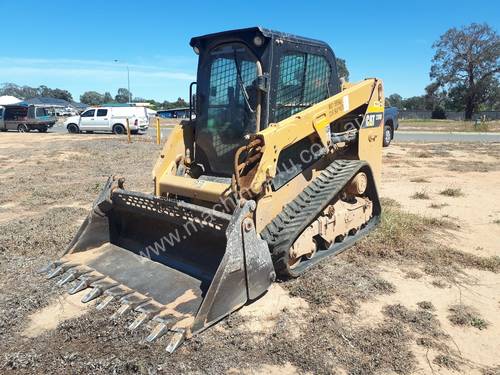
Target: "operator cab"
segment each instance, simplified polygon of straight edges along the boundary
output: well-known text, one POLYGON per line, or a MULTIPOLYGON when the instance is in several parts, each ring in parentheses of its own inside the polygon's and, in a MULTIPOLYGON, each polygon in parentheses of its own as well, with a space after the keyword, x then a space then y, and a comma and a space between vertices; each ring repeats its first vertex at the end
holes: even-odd
POLYGON ((197 79, 195 134, 195 161, 204 166, 206 174, 225 177, 231 176, 235 152, 245 141, 246 135, 255 133, 273 123, 280 121, 339 92, 340 88, 334 54, 330 47, 324 42, 260 28, 256 27, 213 34, 192 38, 190 44, 199 56, 197 79))

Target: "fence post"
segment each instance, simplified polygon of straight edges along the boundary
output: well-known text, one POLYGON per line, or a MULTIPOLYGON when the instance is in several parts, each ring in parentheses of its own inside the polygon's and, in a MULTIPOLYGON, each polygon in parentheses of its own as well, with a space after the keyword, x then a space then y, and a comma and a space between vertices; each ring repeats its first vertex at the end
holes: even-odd
POLYGON ((161 142, 161 132, 160 121, 159 116, 156 120, 156 143, 158 146, 161 142))
POLYGON ((128 143, 131 143, 131 133, 130 128, 129 119, 127 116, 126 121, 127 131, 128 143))

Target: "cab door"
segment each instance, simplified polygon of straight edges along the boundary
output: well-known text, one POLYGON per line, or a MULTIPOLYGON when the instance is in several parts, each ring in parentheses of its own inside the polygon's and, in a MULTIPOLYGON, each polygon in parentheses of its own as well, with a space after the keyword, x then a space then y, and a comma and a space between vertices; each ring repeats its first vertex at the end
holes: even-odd
POLYGON ((97 108, 94 123, 95 130, 100 131, 109 131, 111 130, 109 126, 109 116, 110 118, 109 110, 105 108, 97 108))
POLYGON ((95 109, 89 109, 81 114, 80 119, 80 125, 79 123, 80 130, 87 131, 92 131, 96 130, 95 127, 95 109))

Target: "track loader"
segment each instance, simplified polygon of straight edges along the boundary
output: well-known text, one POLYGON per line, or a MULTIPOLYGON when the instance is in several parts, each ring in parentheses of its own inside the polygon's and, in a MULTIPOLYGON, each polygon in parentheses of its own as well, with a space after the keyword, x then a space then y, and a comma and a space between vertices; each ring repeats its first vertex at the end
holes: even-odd
POLYGON ((277 277, 282 279, 298 277, 309 267, 348 248, 374 228, 381 212, 376 186, 380 179, 384 102, 382 82, 374 77, 352 84, 339 81, 334 53, 324 42, 259 28, 248 28, 192 38, 190 44, 199 56, 197 82, 190 85, 190 119, 173 128, 153 169, 154 194, 125 190, 123 178, 110 177, 88 216, 61 258, 43 270, 60 285, 68 285, 70 295, 83 291, 83 303, 97 299, 97 310, 114 308, 113 318, 129 314, 130 329, 150 329, 147 341, 168 337, 167 351, 172 352, 187 338, 202 331, 244 305, 262 296, 277 277))

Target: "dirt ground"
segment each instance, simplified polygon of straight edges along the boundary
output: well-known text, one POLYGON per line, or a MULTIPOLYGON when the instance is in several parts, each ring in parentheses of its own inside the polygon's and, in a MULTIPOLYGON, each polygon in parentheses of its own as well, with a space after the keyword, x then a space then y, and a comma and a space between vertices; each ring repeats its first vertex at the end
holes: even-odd
POLYGON ((0 373, 99 373, 290 374, 500 374, 500 200, 495 193, 500 182, 500 144, 394 144, 385 150, 382 184, 378 191, 383 198, 384 212, 381 225, 375 232, 348 251, 315 267, 297 280, 275 283, 266 295, 183 345, 172 356, 165 353, 166 340, 151 345, 144 342, 145 331, 129 332, 127 322, 109 320, 110 311, 97 312, 92 306, 80 304, 78 296, 70 297, 34 271, 58 256, 75 233, 108 175, 112 173, 126 176, 128 189, 149 192, 152 185, 150 172, 160 148, 147 138, 135 135, 130 146, 124 137, 101 135, 36 134, 0 133, 0 373))

